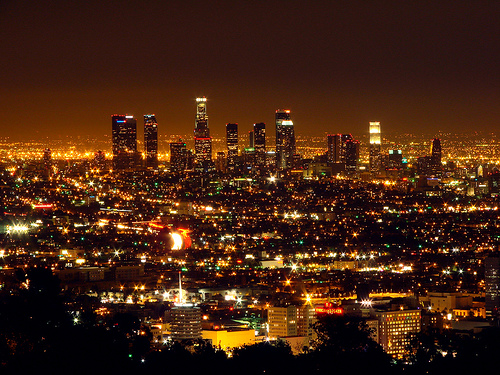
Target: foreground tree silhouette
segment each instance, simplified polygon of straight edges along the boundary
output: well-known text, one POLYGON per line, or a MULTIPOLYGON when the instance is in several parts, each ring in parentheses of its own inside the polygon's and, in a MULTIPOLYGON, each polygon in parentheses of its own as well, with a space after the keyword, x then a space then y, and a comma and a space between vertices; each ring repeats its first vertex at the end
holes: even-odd
POLYGON ((100 327, 82 324, 67 308, 60 294, 59 281, 52 273, 50 269, 40 268, 33 268, 25 272, 17 272, 21 282, 26 286, 22 289, 10 290, 2 290, 0 294, 0 374, 46 373, 57 374, 67 374, 70 368, 72 374, 85 374, 98 370, 104 372, 116 371, 125 374, 129 373, 128 360, 128 343, 124 336, 100 327))
POLYGON ((381 346, 371 339, 371 332, 365 321, 362 318, 341 316, 328 315, 320 318, 313 326, 316 333, 317 337, 312 343, 312 349, 305 355, 305 359, 316 372, 322 372, 334 368, 340 371, 354 371, 358 373, 365 371, 373 372, 375 368, 378 372, 393 373, 396 369, 390 364, 393 362, 390 356, 385 353, 381 346))
POLYGON ((237 349, 234 351, 231 363, 232 367, 232 373, 249 374, 296 374, 295 367, 295 360, 290 347, 285 341, 279 340, 275 342, 264 342, 249 346, 237 349))

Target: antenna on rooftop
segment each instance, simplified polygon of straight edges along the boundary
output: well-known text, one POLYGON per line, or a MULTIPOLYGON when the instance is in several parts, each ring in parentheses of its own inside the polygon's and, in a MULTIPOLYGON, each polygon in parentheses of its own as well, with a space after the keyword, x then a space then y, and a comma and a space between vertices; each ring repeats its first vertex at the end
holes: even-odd
POLYGON ((182 288, 181 275, 181 271, 179 271, 179 304, 182 304, 183 300, 182 302, 182 288))

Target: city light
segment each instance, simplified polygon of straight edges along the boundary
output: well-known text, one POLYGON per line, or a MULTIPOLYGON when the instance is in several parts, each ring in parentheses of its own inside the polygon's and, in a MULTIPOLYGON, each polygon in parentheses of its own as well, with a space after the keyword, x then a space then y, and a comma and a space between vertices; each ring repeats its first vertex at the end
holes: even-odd
POLYGON ((183 247, 183 238, 181 234, 174 232, 170 233, 170 235, 173 240, 173 244, 171 248, 173 250, 181 250, 183 247))

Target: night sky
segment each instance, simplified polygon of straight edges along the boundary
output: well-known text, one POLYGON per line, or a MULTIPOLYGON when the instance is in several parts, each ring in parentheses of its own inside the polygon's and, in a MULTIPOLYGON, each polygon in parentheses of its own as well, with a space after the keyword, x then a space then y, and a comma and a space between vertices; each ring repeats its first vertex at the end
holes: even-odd
POLYGON ((161 134, 190 134, 194 126, 196 96, 207 96, 209 124, 213 135, 222 135, 225 122, 240 123, 240 132, 247 132, 254 122, 267 122, 270 135, 274 135, 274 111, 278 108, 290 108, 298 134, 322 135, 335 132, 367 133, 369 121, 382 121, 382 133, 416 133, 498 131, 500 114, 500 1, 324 1, 320 0, 298 1, 186 1, 70 1, 0 0, 0 91, 1 137, 29 139, 75 135, 103 138, 111 135, 111 114, 134 114, 141 126, 143 113, 156 113, 161 134))

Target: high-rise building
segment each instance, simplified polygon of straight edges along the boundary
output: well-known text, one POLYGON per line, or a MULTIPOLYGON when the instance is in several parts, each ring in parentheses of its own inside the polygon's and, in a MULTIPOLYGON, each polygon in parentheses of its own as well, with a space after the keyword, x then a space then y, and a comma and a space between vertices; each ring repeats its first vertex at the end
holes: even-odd
POLYGON ((146 159, 146 168, 157 169, 158 167, 158 125, 154 114, 150 114, 148 115, 144 115, 144 140, 146 159))
POLYGON ((330 134, 328 135, 327 136, 327 161, 328 165, 332 165, 337 162, 337 161, 340 157, 340 134, 330 134))
POLYGON ((327 156, 327 161, 329 164, 340 163, 346 163, 346 143, 353 139, 351 134, 335 134, 333 135, 328 135, 327 138, 328 143, 327 156))
MULTIPOLYGON (((216 157, 215 163, 215 167, 216 171, 220 172, 225 173, 229 167, 229 163, 226 158, 226 156, 224 152, 220 151, 221 152, 217 152, 216 157)), ((234 168, 234 163, 233 165, 233 170, 234 168)))
POLYGON ((497 254, 496 256, 490 256, 485 258, 485 307, 487 316, 494 316, 498 314, 498 310, 500 306, 500 258, 497 254))
POLYGON ((275 114, 276 128, 276 153, 277 169, 284 169, 290 166, 289 158, 296 153, 296 149, 294 129, 294 125, 291 119, 290 110, 282 110, 278 109, 275 114))
POLYGON ((212 142, 208 126, 208 118, 207 114, 206 105, 207 99, 203 97, 196 98, 197 108, 195 123, 194 135, 195 151, 195 157, 196 163, 202 166, 208 162, 212 162, 212 142))
POLYGON ((250 148, 254 148, 255 146, 255 137, 254 130, 250 130, 252 131, 249 131, 248 140, 249 138, 249 146, 250 148))
POLYGON ((244 171, 247 172, 252 170, 256 164, 255 161, 255 148, 251 147, 247 147, 249 148, 244 148, 242 155, 242 160, 244 171))
POLYGON ((184 171, 187 167, 188 161, 188 157, 186 148, 186 144, 180 140, 177 142, 170 142, 170 171, 178 173, 184 171))
POLYGON ((359 147, 360 143, 358 140, 350 139, 344 143, 345 151, 344 156, 345 160, 346 172, 349 175, 355 174, 357 170, 358 163, 359 157, 359 147))
POLYGON ((137 129, 136 120, 131 115, 115 115, 112 116, 112 138, 113 160, 113 168, 119 170, 127 170, 135 168, 139 160, 139 156, 137 152, 137 129))
POLYGON ((265 123, 257 123, 253 125, 254 128, 253 133, 254 143, 249 147, 254 147, 255 151, 255 163, 258 168, 264 168, 266 164, 266 138, 265 123))
POLYGON ((171 337, 173 341, 193 340, 201 339, 201 311, 199 307, 193 306, 190 304, 180 304, 173 307, 170 314, 171 318, 171 337))
POLYGON ((47 177, 51 175, 52 165, 52 155, 51 150, 52 149, 46 148, 43 153, 43 169, 44 175, 48 176, 47 177))
POLYGON ((428 176, 432 174, 432 169, 433 171, 432 164, 432 157, 428 156, 417 157, 417 174, 420 176, 428 176))
POLYGON ((403 167, 403 163, 402 150, 389 150, 388 164, 388 168, 390 169, 394 169, 401 170, 403 167))
POLYGON ((436 176, 438 176, 442 174, 442 159, 441 144, 440 139, 435 138, 437 139, 433 139, 431 149, 431 166, 432 174, 436 176))
POLYGON ((313 333, 312 324, 315 320, 315 309, 309 306, 297 306, 292 305, 284 307, 270 307, 268 310, 268 315, 269 337, 272 339, 283 337, 298 336, 306 337, 311 340, 313 333))
POLYGON ((236 160, 238 156, 238 124, 234 123, 227 123, 226 126, 226 134, 227 156, 227 168, 230 170, 234 170, 236 165, 236 160))
POLYGON ((369 122, 370 144, 370 150, 369 156, 370 172, 376 174, 377 174, 381 171, 382 167, 381 138, 380 122, 369 122))
POLYGON ((357 164, 359 157, 359 141, 353 139, 352 134, 332 134, 327 136, 327 164, 332 167, 337 166, 334 171, 345 171, 349 174, 353 174, 356 172, 357 164))
POLYGON ((378 325, 379 343, 388 354, 399 359, 403 358, 407 353, 412 339, 421 329, 421 310, 395 310, 393 311, 377 311, 375 314, 378 320, 378 325))
POLYGON ((488 176, 489 186, 490 190, 489 191, 491 197, 496 197, 500 196, 500 173, 497 169, 488 176))

